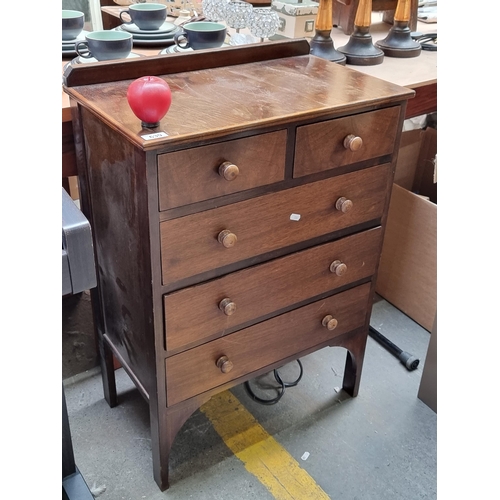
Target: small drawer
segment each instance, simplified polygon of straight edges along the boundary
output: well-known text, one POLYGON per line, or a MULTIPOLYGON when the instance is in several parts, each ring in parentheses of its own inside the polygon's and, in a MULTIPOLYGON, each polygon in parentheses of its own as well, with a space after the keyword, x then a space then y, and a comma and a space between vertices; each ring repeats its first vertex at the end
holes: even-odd
POLYGON ((194 396, 292 356, 364 325, 366 320, 370 282, 336 295, 295 310, 211 342, 170 357, 166 359, 167 406, 170 406, 194 396))
POLYGON ((262 264, 253 268, 243 270, 209 282, 166 295, 164 299, 166 342, 167 350, 171 351, 195 345, 206 339, 224 335, 225 331, 237 329, 239 326, 321 294, 359 280, 370 277, 375 272, 382 241, 382 231, 380 227, 306 250, 262 264))
POLYGON ((394 142, 398 131, 400 107, 398 106, 357 115, 303 126, 297 128, 294 164, 294 178, 354 163, 393 153, 394 142))
POLYGON ((383 214, 390 175, 390 164, 385 164, 251 199, 230 205, 183 217, 162 222, 160 226, 161 240, 161 258, 163 285, 169 285, 204 272, 212 271, 211 277, 216 277, 218 268, 248 259, 361 223, 379 219, 383 214))
POLYGON ((158 173, 159 207, 161 211, 277 182, 284 180, 286 143, 287 135, 286 129, 274 132, 165 154, 158 156, 158 173))

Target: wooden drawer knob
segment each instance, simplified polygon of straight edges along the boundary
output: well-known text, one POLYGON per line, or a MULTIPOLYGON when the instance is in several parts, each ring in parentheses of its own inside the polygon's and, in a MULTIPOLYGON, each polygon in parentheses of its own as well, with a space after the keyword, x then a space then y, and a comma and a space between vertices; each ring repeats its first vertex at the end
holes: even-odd
POLYGON ((232 300, 228 298, 224 298, 219 304, 219 307, 221 311, 222 311, 228 316, 233 315, 236 310, 236 305, 232 300))
POLYGON ((237 238, 235 234, 228 230, 224 230, 220 232, 218 236, 218 240, 224 247, 229 248, 233 247, 237 241, 237 238))
POLYGON ((330 267, 330 271, 338 276, 341 276, 345 274, 347 270, 347 265, 339 260, 336 260, 331 263, 330 267))
POLYGON ((226 161, 220 165, 218 172, 219 172, 219 175, 228 181, 231 181, 235 179, 239 174, 239 170, 238 166, 228 161, 226 161))
POLYGON ((227 356, 224 355, 219 358, 216 362, 217 367, 221 370, 222 373, 228 373, 233 367, 233 363, 229 360, 227 356))
POLYGON ((329 330, 333 330, 337 327, 338 321, 330 315, 328 315, 324 317, 321 324, 329 330))
POLYGON ((349 134, 349 135, 345 137, 344 142, 343 144, 346 149, 348 149, 353 152, 357 151, 362 147, 363 143, 362 139, 360 137, 353 134, 349 134))
POLYGON ((353 206, 353 202, 345 197, 341 197, 336 201, 335 208, 340 211, 344 213, 346 213, 351 210, 353 206))

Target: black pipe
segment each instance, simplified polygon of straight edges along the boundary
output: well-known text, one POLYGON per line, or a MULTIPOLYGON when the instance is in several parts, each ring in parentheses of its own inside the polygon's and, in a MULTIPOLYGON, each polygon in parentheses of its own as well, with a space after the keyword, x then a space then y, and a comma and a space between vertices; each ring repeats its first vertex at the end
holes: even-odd
POLYGON ((390 352, 399 359, 404 366, 410 371, 414 370, 418 367, 419 363, 419 359, 407 352, 402 350, 370 325, 369 328, 369 332, 370 336, 376 340, 390 352))

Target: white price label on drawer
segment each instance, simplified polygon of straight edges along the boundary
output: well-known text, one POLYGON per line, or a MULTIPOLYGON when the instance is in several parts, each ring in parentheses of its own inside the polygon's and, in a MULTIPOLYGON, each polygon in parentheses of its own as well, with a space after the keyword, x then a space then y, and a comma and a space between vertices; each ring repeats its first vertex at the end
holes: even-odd
POLYGON ((155 133, 143 135, 141 137, 145 140, 149 140, 161 138, 169 136, 168 135, 168 134, 164 132, 157 132, 159 133, 155 133))
POLYGON ((301 217, 301 215, 299 214, 292 213, 290 216, 290 220, 295 221, 299 221, 301 217))

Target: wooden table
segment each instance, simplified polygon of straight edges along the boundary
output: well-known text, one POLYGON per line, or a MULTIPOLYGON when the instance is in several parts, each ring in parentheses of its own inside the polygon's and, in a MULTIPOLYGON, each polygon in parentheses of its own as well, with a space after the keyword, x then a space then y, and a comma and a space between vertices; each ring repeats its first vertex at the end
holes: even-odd
MULTIPOLYGON (((437 111, 437 52, 422 50, 420 56, 413 58, 399 58, 385 57, 382 64, 373 66, 360 66, 346 65, 361 72, 396 84, 410 88, 416 91, 415 99, 409 100, 405 117, 409 118, 437 111)), ((383 13, 373 13, 370 31, 374 43, 386 37, 390 28, 388 24, 382 21, 383 13)), ((349 36, 344 34, 339 28, 332 28, 332 35, 335 49, 344 45, 349 41, 349 36)), ((417 31, 423 33, 437 33, 437 24, 427 24, 419 22, 417 26, 417 31)))
MULTIPOLYGON (((408 102, 405 118, 409 118, 437 111, 437 52, 422 51, 421 56, 414 58, 385 58, 382 64, 374 66, 348 66, 363 73, 415 90, 416 96, 408 102)), ((73 133, 68 95, 62 93, 62 166, 63 186, 71 191, 72 196, 76 196, 76 180, 71 178, 77 175, 73 133)), ((372 16, 372 25, 370 31, 374 42, 385 38, 391 26, 382 21, 382 13, 374 12, 372 16)), ((344 34, 340 28, 333 28, 332 33, 335 49, 347 43, 349 36, 344 34)), ((141 47, 134 47, 133 52, 147 56, 158 55, 162 47, 147 48, 141 47)), ((101 8, 105 16, 118 18, 119 12, 126 7, 114 6, 107 6, 101 8)), ((437 24, 418 23, 417 30, 423 33, 437 32, 437 24)), ((73 58, 63 58, 62 64, 63 68, 73 58)), ((173 23, 175 19, 167 19, 173 23)))

